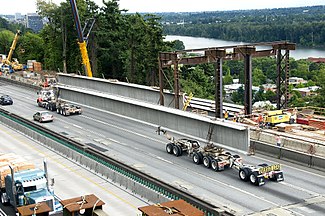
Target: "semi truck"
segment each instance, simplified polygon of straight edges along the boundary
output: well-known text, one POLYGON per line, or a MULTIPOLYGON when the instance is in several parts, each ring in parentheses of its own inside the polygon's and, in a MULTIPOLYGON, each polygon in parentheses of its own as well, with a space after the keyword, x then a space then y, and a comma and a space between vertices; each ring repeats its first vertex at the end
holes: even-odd
POLYGON ((58 98, 57 96, 57 92, 50 88, 46 88, 48 89, 43 89, 37 93, 38 95, 37 101, 36 101, 39 107, 42 107, 47 109, 51 111, 55 111, 59 114, 66 116, 72 115, 75 114, 81 114, 82 110, 81 106, 72 103, 68 103, 68 102, 58 98))
POLYGON ((50 214, 55 214, 60 211, 62 211, 62 207, 58 200, 55 197, 53 188, 54 180, 50 185, 47 170, 47 165, 45 159, 43 164, 44 170, 35 168, 34 164, 31 163, 23 159, 23 158, 12 153, 5 154, 0 154, 0 200, 3 205, 12 205, 17 212, 17 207, 44 202, 51 208, 50 214))
POLYGON ((177 139, 167 134, 167 131, 162 129, 159 126, 157 131, 160 135, 161 131, 167 138, 170 142, 166 144, 166 151, 168 154, 172 154, 177 157, 182 156, 185 152, 190 156, 195 164, 203 164, 207 168, 211 168, 215 171, 221 171, 230 168, 236 169, 241 180, 246 182, 248 181, 252 183, 253 185, 260 186, 265 184, 265 180, 268 179, 279 182, 284 180, 283 172, 281 168, 280 164, 276 164, 270 165, 264 163, 256 166, 248 164, 244 164, 241 156, 228 152, 221 148, 211 143, 207 144, 206 146, 202 147, 199 141, 191 139, 185 138, 177 139))

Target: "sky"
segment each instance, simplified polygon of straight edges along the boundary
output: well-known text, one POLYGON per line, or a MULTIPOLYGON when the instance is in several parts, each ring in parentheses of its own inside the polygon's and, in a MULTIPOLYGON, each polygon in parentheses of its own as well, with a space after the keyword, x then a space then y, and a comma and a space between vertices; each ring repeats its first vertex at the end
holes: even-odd
MULTIPOLYGON (((119 0, 120 9, 128 9, 129 12, 188 12, 211 11, 236 10, 255 9, 275 8, 292 7, 308 6, 321 5, 325 5, 325 0, 271 0, 267 1, 259 0, 119 0)), ((0 14, 15 14, 16 12, 24 14, 29 13, 34 13, 36 10, 36 0, 9 0, 10 4, 2 4, 0 8, 0 14)), ((92 0, 102 7, 102 0, 92 0)), ((65 0, 52 0, 52 2, 58 4, 65 0)))

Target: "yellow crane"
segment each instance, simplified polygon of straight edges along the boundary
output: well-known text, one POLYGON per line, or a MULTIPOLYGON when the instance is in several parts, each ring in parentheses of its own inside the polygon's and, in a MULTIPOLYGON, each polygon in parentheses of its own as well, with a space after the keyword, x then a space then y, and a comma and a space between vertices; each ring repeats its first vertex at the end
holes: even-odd
MULTIPOLYGON (((13 61, 12 60, 13 53, 16 47, 18 39, 21 34, 20 30, 17 30, 17 31, 14 38, 11 46, 10 49, 8 56, 2 62, 2 68, 7 68, 9 70, 10 70, 10 66, 15 70, 21 70, 23 67, 17 60, 13 61)), ((4 70, 6 69, 2 69, 4 70)))
POLYGON ((87 48, 87 43, 85 39, 84 40, 83 32, 81 28, 81 26, 78 12, 75 0, 70 0, 70 2, 72 9, 74 19, 78 36, 78 42, 82 58, 82 62, 85 68, 86 73, 88 77, 92 77, 92 72, 88 55, 87 48))

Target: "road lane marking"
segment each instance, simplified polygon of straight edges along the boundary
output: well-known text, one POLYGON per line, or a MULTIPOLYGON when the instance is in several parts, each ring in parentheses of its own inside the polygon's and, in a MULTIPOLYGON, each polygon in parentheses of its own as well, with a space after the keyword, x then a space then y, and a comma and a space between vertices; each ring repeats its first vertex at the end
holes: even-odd
MULTIPOLYGON (((78 172, 78 169, 73 169, 72 167, 68 166, 63 163, 58 159, 56 159, 53 157, 31 145, 26 142, 21 138, 16 135, 14 135, 11 131, 7 130, 3 130, 3 132, 7 134, 20 143, 32 149, 47 158, 67 169, 79 176, 90 182, 98 187, 103 190, 125 203, 134 208, 137 209, 137 206, 135 206, 131 203, 125 199, 111 191, 104 187, 87 177, 78 172)), ((54 151, 50 149, 46 146, 39 143, 39 142, 34 140, 29 137, 28 138, 35 142, 39 144, 46 149, 52 152, 57 156, 63 157, 54 151)), ((83 165, 76 163, 72 160, 62 157, 65 159, 75 164, 80 168, 79 166, 83 166, 83 165)), ((95 175, 95 174, 92 170, 84 169, 89 172, 90 172, 99 178, 101 178, 99 176, 95 175)), ((107 180, 105 180, 105 183, 111 183, 107 180)), ((118 187, 118 188, 123 191, 122 189, 118 187)), ((118 186, 114 185, 115 186, 117 187, 118 186)))

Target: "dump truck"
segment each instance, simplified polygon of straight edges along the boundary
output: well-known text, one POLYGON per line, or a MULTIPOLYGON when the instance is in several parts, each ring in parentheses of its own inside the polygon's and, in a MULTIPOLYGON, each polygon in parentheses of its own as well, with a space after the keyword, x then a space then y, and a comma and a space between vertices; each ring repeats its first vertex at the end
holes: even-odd
POLYGON ((51 208, 51 214, 57 213, 57 212, 62 210, 62 206, 55 198, 53 187, 54 180, 51 185, 49 182, 47 170, 47 165, 45 159, 43 164, 44 168, 43 170, 36 168, 34 164, 15 154, 11 153, 4 154, 0 154, 0 200, 3 205, 12 205, 17 212, 17 207, 44 202, 51 208))
POLYGON ((161 131, 167 138, 170 142, 166 144, 166 151, 168 154, 172 154, 177 157, 182 156, 185 152, 190 156, 195 164, 203 164, 207 168, 211 168, 215 171, 221 171, 230 168, 236 169, 238 171, 239 177, 242 181, 249 181, 254 185, 259 186, 264 185, 266 179, 275 180, 273 181, 279 182, 284 180, 283 172, 281 168, 280 164, 276 164, 270 165, 264 163, 256 166, 248 164, 244 164, 241 156, 228 152, 221 148, 211 143, 210 143, 203 147, 201 147, 199 141, 191 139, 185 138, 177 139, 167 134, 167 131, 162 129, 159 126, 157 131, 160 135, 161 131))

